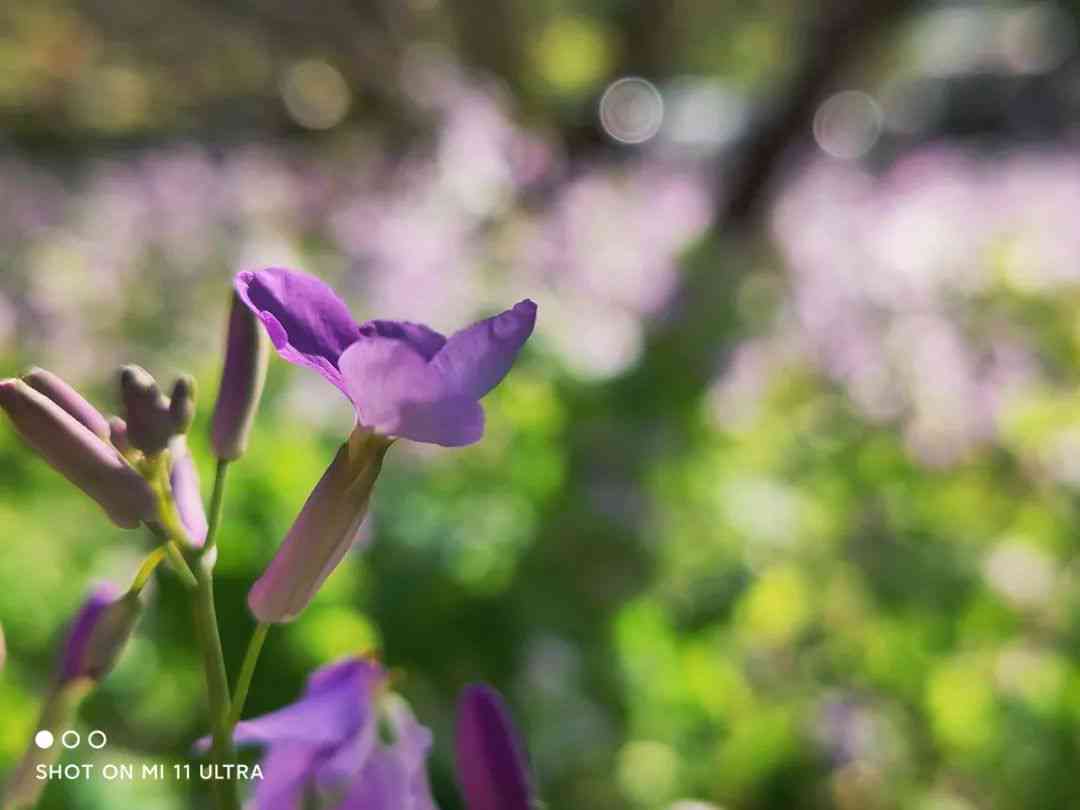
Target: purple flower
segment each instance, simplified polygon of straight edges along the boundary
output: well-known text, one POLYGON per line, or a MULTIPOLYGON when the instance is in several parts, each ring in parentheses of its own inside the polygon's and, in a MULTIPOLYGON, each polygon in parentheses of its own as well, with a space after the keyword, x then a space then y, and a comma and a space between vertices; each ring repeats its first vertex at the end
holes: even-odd
POLYGON ((418 724, 403 701, 385 692, 387 675, 377 662, 355 657, 320 669, 311 676, 300 700, 278 711, 236 725, 235 740, 238 744, 257 744, 265 747, 262 765, 264 777, 255 788, 256 810, 297 810, 308 807, 333 807, 342 810, 434 810, 423 764, 431 742, 430 733, 418 724))
POLYGON ((234 460, 242 455, 246 448, 248 438, 265 380, 269 354, 266 340, 261 334, 255 316, 234 291, 230 311, 226 341, 226 352, 219 391, 212 419, 212 444, 218 459, 234 460))
POLYGON ((110 584, 103 584, 93 590, 72 622, 63 648, 58 677, 62 685, 81 679, 101 680, 114 666, 134 627, 141 609, 141 602, 137 594, 131 593, 121 596, 118 589, 110 584))
POLYGON ((135 528, 144 520, 153 519, 156 513, 154 496, 146 482, 108 441, 109 427, 104 417, 72 389, 54 377, 39 370, 31 373, 30 385, 19 379, 0 380, 0 404, 22 438, 62 475, 99 503, 114 523, 125 528, 135 528))
POLYGON ((240 272, 236 279, 236 291, 264 325, 276 350, 287 361, 313 368, 341 390, 354 403, 358 425, 378 434, 449 446, 467 445, 480 439, 483 431, 483 411, 478 401, 506 375, 535 325, 536 305, 527 299, 493 318, 481 321, 447 338, 424 325, 401 321, 373 320, 359 325, 333 290, 313 276, 280 268, 272 268, 256 272, 240 272))
POLYGON ((496 691, 485 685, 477 684, 466 687, 459 701, 456 735, 456 756, 458 779, 469 810, 530 810, 533 794, 522 750, 502 698, 496 691))
POLYGON ((264 325, 277 352, 288 361, 314 369, 344 393, 355 406, 356 427, 309 498, 275 558, 249 595, 249 605, 260 622, 285 622, 300 613, 353 543, 367 511, 370 493, 391 440, 400 437, 447 446, 469 445, 483 434, 484 416, 479 400, 503 379, 535 325, 536 305, 527 300, 493 318, 481 321, 447 338, 425 326, 409 322, 376 320, 358 324, 332 289, 312 276, 278 267, 236 275, 236 292, 264 325))

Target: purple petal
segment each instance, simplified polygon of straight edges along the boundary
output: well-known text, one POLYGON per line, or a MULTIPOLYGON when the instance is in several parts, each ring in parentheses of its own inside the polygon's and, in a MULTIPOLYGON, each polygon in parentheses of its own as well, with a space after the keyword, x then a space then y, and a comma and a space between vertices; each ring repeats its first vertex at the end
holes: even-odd
POLYGON ((117 600, 120 594, 118 589, 108 582, 95 588, 87 598, 71 623, 62 653, 59 678, 64 683, 84 676, 91 638, 106 609, 117 600))
POLYGON ((478 322, 454 334, 430 362, 444 377, 451 392, 478 400, 498 384, 511 368, 521 348, 532 333, 537 315, 537 305, 528 298, 498 316, 478 322))
POLYGON ((456 733, 456 756, 458 777, 469 810, 529 810, 531 798, 530 784, 522 753, 504 703, 498 693, 485 685, 471 685, 465 689, 460 699, 456 733))
POLYGON ((276 745, 280 744, 317 746, 321 749, 340 745, 359 733, 365 725, 374 723, 372 699, 375 690, 387 676, 377 663, 364 659, 351 659, 319 670, 313 678, 320 677, 320 682, 311 684, 300 700, 277 711, 237 724, 233 739, 238 744, 276 745))
POLYGON ((400 437, 447 446, 461 446, 475 442, 483 435, 483 411, 475 399, 450 391, 442 375, 405 341, 375 336, 358 341, 343 354, 339 362, 348 394, 356 406, 358 423, 383 435, 400 437))
POLYGON ((295 618, 306 606, 355 541, 367 512, 371 491, 381 469, 382 461, 389 443, 382 438, 361 432, 355 433, 339 452, 312 492, 271 563, 249 593, 248 604, 254 615, 262 622, 284 622, 295 618))
POLYGON ((331 288, 320 280, 307 274, 282 268, 270 268, 254 272, 246 271, 236 274, 235 288, 240 297, 263 323, 276 350, 287 361, 315 369, 334 385, 345 391, 341 374, 338 370, 338 361, 343 352, 359 337, 359 328, 342 301, 331 288))
POLYGON ((192 456, 183 437, 177 437, 170 444, 172 463, 170 474, 170 481, 175 503, 182 521, 196 547, 203 547, 208 531, 208 524, 201 494, 199 476, 192 456))
POLYGON ((318 760, 319 749, 310 745, 283 743, 272 747, 263 758, 261 765, 264 778, 255 785, 253 807, 259 810, 295 810, 304 806, 305 793, 311 787, 314 768, 318 760))
POLYGON ((405 702, 395 696, 387 704, 387 719, 392 725, 395 738, 394 743, 378 745, 368 758, 337 810, 436 810, 431 794, 426 769, 426 759, 431 746, 430 730, 419 724, 405 702))
POLYGON ((38 368, 33 368, 21 378, 30 386, 50 399, 96 435, 106 441, 110 440, 110 431, 108 422, 102 414, 73 388, 57 376, 46 370, 38 368))
POLYGON ((424 325, 405 321, 379 320, 372 320, 360 325, 360 333, 366 337, 381 337, 401 340, 407 343, 426 360, 430 360, 447 342, 444 336, 424 325))

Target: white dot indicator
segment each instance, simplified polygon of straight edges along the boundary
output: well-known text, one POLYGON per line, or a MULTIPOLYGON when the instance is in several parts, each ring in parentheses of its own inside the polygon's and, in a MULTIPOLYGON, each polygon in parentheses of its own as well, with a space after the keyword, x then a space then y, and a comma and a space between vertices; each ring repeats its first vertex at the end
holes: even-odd
POLYGON ((37 746, 42 749, 48 749, 52 747, 54 743, 54 736, 49 730, 40 730, 35 734, 34 741, 37 746))

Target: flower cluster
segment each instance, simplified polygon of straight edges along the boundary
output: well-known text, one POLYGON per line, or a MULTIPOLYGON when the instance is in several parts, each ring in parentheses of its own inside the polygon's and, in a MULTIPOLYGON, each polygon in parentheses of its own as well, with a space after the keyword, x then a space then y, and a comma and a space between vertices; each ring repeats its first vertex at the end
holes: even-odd
MULTIPOLYGON (((277 267, 236 275, 221 384, 211 423, 211 442, 219 462, 210 518, 203 506, 197 471, 185 437, 195 417, 195 380, 181 375, 167 397, 150 374, 138 366, 125 366, 118 377, 124 416, 107 418, 57 375, 35 368, 21 378, 0 381, 0 406, 23 439, 60 473, 99 503, 113 522, 124 528, 148 527, 161 544, 143 564, 127 592, 107 584, 94 589, 72 623, 40 727, 61 729, 86 693, 114 668, 143 607, 142 591, 159 563, 167 559, 190 590, 196 617, 195 634, 203 650, 213 733, 204 744, 222 764, 229 758, 232 743, 265 745, 268 778, 258 784, 254 799, 259 810, 297 810, 315 805, 340 810, 434 810, 425 767, 431 737, 402 699, 389 691, 387 674, 376 661, 354 659, 314 672, 302 698, 291 706, 258 719, 239 723, 254 664, 270 624, 290 620, 301 612, 356 540, 388 448, 400 438, 455 448, 481 439, 485 415, 479 400, 505 377, 535 326, 537 306, 529 299, 447 337, 419 323, 384 320, 357 323, 333 290, 313 276, 277 267), (250 591, 249 606, 259 623, 242 672, 229 689, 213 600, 212 572, 218 551, 214 541, 227 466, 244 454, 266 374, 269 343, 287 361, 314 369, 353 402, 354 427, 306 502, 275 557, 250 591)), ((526 810, 532 794, 522 756, 499 696, 485 687, 470 687, 462 697, 458 738, 461 784, 471 810, 526 810)), ((4 807, 32 807, 42 787, 34 769, 56 755, 31 746, 4 793, 4 807)), ((216 796, 220 810, 237 808, 234 785, 218 786, 216 796)))

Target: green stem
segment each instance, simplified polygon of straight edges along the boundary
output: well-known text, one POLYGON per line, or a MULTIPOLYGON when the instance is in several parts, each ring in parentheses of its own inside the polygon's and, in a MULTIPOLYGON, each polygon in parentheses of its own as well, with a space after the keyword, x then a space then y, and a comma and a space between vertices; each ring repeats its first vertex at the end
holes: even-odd
POLYGON ((208 518, 208 529, 203 551, 204 554, 213 549, 216 539, 216 533, 222 517, 226 478, 229 461, 224 459, 219 459, 216 468, 208 518))
MULTIPOLYGON (((231 705, 227 675, 217 620, 212 577, 209 565, 204 564, 213 560, 203 557, 196 566, 197 586, 193 592, 196 629, 202 649, 211 720, 212 742, 211 751, 214 762, 220 765, 235 762, 235 755, 231 740, 231 729, 228 724, 231 705)), ((215 780, 213 784, 217 793, 219 810, 239 810, 235 784, 232 780, 222 781, 215 780)))
POLYGON ((178 546, 177 542, 173 540, 169 540, 163 547, 166 556, 181 579, 186 587, 190 590, 197 588, 198 584, 197 579, 184 557, 178 546))
POLYGON ((256 625, 249 643, 238 678, 233 691, 232 707, 228 719, 228 727, 231 733, 241 718, 249 689, 262 649, 270 627, 269 623, 260 622, 256 625))

